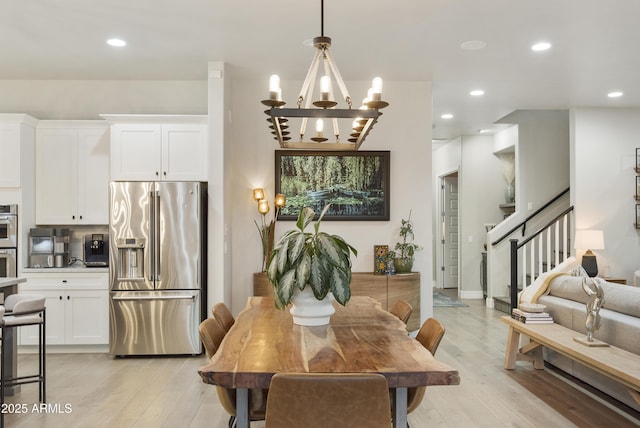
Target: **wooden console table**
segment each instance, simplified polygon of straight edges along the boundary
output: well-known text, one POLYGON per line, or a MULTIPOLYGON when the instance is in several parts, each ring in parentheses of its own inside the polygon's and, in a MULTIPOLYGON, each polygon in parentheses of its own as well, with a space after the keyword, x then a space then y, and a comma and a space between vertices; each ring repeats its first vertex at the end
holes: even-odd
MULTIPOLYGON (((352 272, 351 290, 352 296, 369 296, 379 301, 384 309, 388 310, 396 301, 401 299, 406 301, 414 307, 412 314, 407 324, 407 330, 412 331, 420 329, 420 272, 414 272, 407 274, 385 275, 380 275, 367 272, 352 272)), ((266 273, 262 272, 258 273, 254 273, 254 296, 260 296, 273 297, 273 287, 266 277, 266 273)))
POLYGON ((569 358, 605 375, 626 386, 631 396, 640 404, 640 356, 613 346, 601 347, 589 347, 575 341, 574 337, 584 336, 577 332, 557 324, 526 324, 515 320, 508 316, 504 316, 500 319, 509 326, 508 338, 504 364, 505 369, 515 369, 516 360, 532 361, 535 369, 543 369, 544 365, 541 346, 552 349, 569 358), (531 342, 518 350, 520 334, 528 336, 531 342))

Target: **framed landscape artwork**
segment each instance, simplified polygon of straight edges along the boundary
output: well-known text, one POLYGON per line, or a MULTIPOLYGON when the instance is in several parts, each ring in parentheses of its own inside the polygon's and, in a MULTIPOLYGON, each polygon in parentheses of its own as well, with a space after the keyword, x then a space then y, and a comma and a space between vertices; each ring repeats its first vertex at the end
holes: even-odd
POLYGON ((280 210, 278 220, 296 220, 300 209, 305 206, 310 206, 318 215, 327 203, 332 205, 323 220, 360 220, 389 221, 390 151, 311 151, 275 150, 275 182, 276 192, 286 195, 286 206, 280 210))

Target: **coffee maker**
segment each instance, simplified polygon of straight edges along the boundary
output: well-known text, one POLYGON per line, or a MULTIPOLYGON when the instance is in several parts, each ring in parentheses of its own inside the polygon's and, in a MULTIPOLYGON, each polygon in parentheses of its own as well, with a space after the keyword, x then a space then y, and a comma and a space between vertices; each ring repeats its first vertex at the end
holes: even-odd
POLYGON ((83 238, 84 242, 84 262, 87 267, 104 267, 108 266, 109 256, 109 240, 107 234, 95 233, 90 234, 85 234, 83 238))

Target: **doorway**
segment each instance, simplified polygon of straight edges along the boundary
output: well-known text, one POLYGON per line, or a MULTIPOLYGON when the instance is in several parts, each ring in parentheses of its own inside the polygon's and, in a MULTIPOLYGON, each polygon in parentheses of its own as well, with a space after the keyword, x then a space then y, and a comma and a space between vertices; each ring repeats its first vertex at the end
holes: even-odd
POLYGON ((455 289, 459 288, 459 244, 458 221, 459 217, 458 210, 458 172, 457 171, 441 177, 441 236, 442 254, 441 277, 441 288, 448 289, 455 289))

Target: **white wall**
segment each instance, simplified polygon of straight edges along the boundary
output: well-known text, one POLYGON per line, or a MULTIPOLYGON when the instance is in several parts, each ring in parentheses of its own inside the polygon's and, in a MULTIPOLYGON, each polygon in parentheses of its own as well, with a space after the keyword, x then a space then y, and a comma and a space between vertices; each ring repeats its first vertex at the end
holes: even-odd
POLYGON ((640 231, 634 228, 636 202, 633 197, 635 193, 635 150, 640 147, 640 109, 588 109, 571 110, 571 174, 572 202, 575 208, 576 229, 600 229, 604 231, 605 249, 594 251, 601 272, 608 269, 610 275, 627 279, 628 284, 633 284, 633 271, 640 269, 640 231))
MULTIPOLYGON (((498 123, 517 124, 516 165, 516 211, 488 234, 492 242, 569 186, 569 112, 565 110, 518 110, 498 121, 498 123)), ((505 240, 502 248, 490 247, 488 252, 489 286, 489 296, 506 296, 506 287, 509 282, 509 259, 505 254, 505 249, 510 244, 505 240)), ((491 308, 492 303, 489 299, 487 303, 491 308)), ((504 141, 498 143, 504 145, 504 141)))
POLYGON ((152 114, 207 114, 207 81, 171 81, 155 80, 151 81, 103 80, 0 80, 0 113, 26 113, 38 119, 100 119, 99 114, 107 113, 152 114))
POLYGON ((438 178, 457 170, 459 174, 459 294, 461 298, 483 298, 480 277, 480 266, 486 235, 484 223, 498 223, 504 217, 498 205, 504 202, 504 182, 499 161, 494 155, 494 138, 490 136, 463 136, 451 141, 434 151, 433 162, 434 187, 433 192, 437 207, 434 216, 434 248, 438 255, 435 270, 439 269, 443 262, 442 247, 439 240, 440 219, 439 214, 442 210, 438 178))
POLYGON ((499 223, 503 217, 503 213, 498 206, 505 202, 504 196, 505 182, 502 177, 502 169, 499 159, 493 155, 494 140, 492 136, 464 136, 462 140, 462 164, 459 182, 460 199, 459 203, 460 265, 460 286, 459 295, 464 298, 483 298, 480 276, 480 268, 483 248, 487 235, 483 224, 490 223, 499 223))
MULTIPOLYGON (((385 81, 384 98, 391 103, 359 150, 391 150, 391 198, 390 221, 325 222, 322 226, 324 230, 341 235, 358 250, 358 257, 353 260, 353 271, 371 272, 373 268, 373 245, 378 244, 395 245, 401 220, 412 210, 416 242, 426 247, 416 255, 414 269, 422 273, 422 319, 432 314, 431 277, 432 273, 431 227, 432 215, 431 182, 431 87, 429 82, 395 82, 385 81)), ((254 221, 260 218, 251 192, 254 187, 264 187, 270 200, 274 195, 274 151, 280 147, 270 134, 260 96, 266 97, 268 80, 266 76, 264 81, 233 81, 233 120, 231 132, 231 152, 229 172, 232 178, 230 201, 233 212, 232 310, 237 313, 245 305, 247 297, 252 294, 252 275, 261 269, 261 244, 254 221)), ((285 100, 297 94, 301 85, 299 81, 281 81, 285 100)), ((370 82, 346 82, 352 95, 366 92, 370 82)), ((285 231, 295 227, 292 221, 279 221, 276 226, 276 240, 285 231)))
POLYGON ((440 267, 444 264, 441 240, 441 218, 442 206, 440 186, 442 177, 455 172, 459 172, 462 161, 462 138, 460 137, 449 141, 433 151, 432 164, 433 175, 432 190, 433 209, 432 210, 432 240, 431 244, 433 253, 433 258, 432 262, 434 267, 432 280, 434 287, 441 287, 443 282, 440 267))

